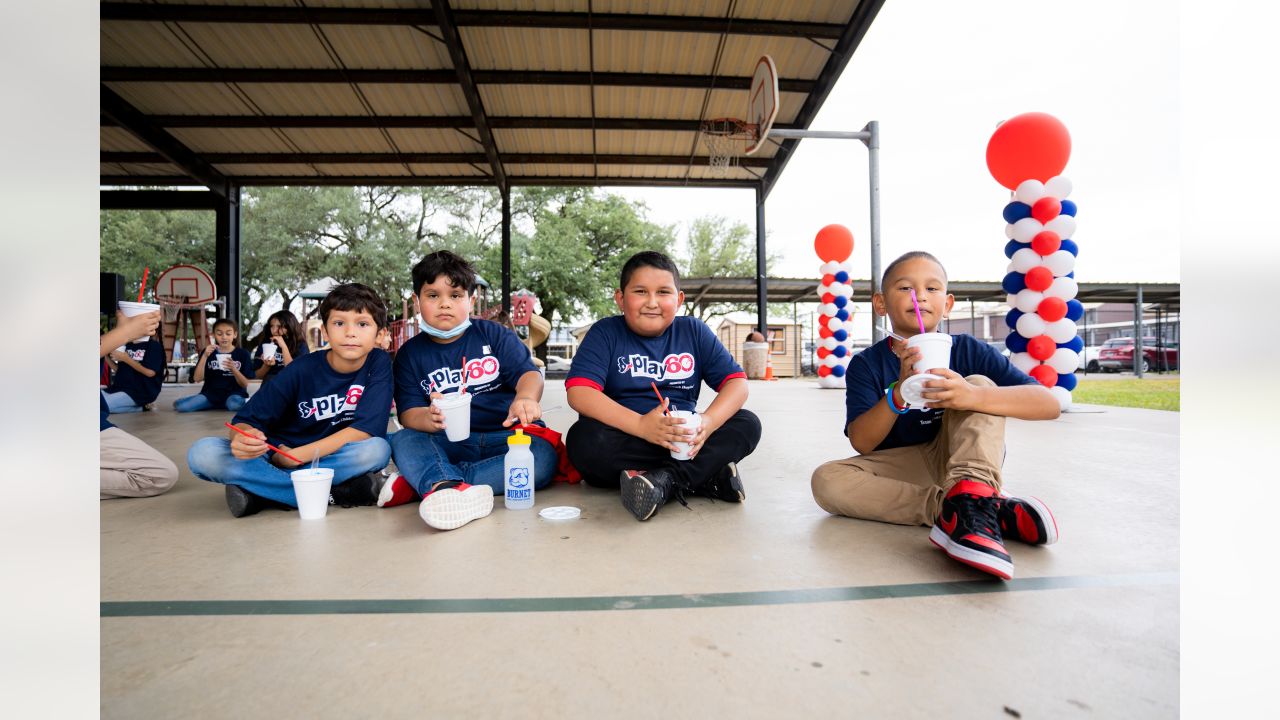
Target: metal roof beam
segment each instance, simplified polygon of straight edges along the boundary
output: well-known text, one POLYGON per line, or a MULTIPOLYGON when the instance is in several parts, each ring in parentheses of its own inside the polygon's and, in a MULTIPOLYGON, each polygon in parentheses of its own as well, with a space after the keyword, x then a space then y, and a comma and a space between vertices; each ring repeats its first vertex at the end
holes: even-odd
POLYGON ((487 120, 483 104, 459 33, 448 0, 432 0, 431 5, 437 19, 438 28, 450 55, 456 75, 456 80, 466 100, 473 117, 475 128, 488 160, 494 178, 498 187, 505 192, 508 188, 507 178, 497 146, 487 120))
MULTIPOLYGON (((419 176, 297 175, 293 176, 233 176, 231 181, 241 186, 465 186, 491 186, 495 183, 487 177, 419 176)), ((679 178, 601 178, 562 176, 507 176, 511 186, 563 186, 584 187, 637 186, 641 187, 660 186, 732 188, 752 189, 758 186, 758 181, 720 178, 691 179, 679 178)), ((101 175, 99 181, 102 186, 181 186, 198 184, 195 180, 186 176, 114 175, 101 175)))
MULTIPOLYGON (((387 84, 458 84, 458 77, 453 70, 245 68, 183 68, 105 66, 100 69, 101 82, 233 83, 289 83, 300 84, 319 83, 342 84, 354 83, 387 84)), ((591 85, 593 77, 595 86, 660 87, 704 89, 711 87, 717 89, 750 90, 751 77, 644 73, 548 71, 487 70, 469 72, 476 85, 591 85)), ((818 85, 816 81, 797 79, 779 79, 779 91, 784 92, 809 93, 818 85)))
POLYGON ((102 190, 100 194, 100 209, 105 210, 215 210, 224 203, 225 199, 211 191, 137 190, 102 190))
MULTIPOLYGON (((230 165, 245 164, 397 164, 401 163, 422 164, 453 164, 484 163, 487 155, 476 153, 203 153, 199 156, 209 163, 230 165)), ((532 153, 509 153, 502 156, 507 164, 558 164, 643 165, 687 165, 690 157, 682 155, 532 153)), ((127 151, 105 151, 100 153, 100 163, 149 163, 164 162, 166 158, 155 153, 127 151)), ((741 167, 767 167, 771 161, 767 158, 742 157, 737 164, 741 167)), ((706 156, 695 156, 702 160, 706 156)))
POLYGON ((151 123, 145 115, 106 86, 100 85, 100 112, 111 118, 157 151, 159 162, 171 162, 222 197, 226 197, 228 193, 228 181, 222 174, 167 132, 151 123))
MULTIPOLYGON (((100 5, 100 19, 107 20, 274 24, 369 25, 404 26, 438 24, 432 8, 407 8, 265 7, 115 3, 107 2, 100 5)), ((593 28, 609 30, 656 31, 810 38, 838 40, 845 27, 839 24, 749 19, 736 19, 730 24, 722 17, 673 16, 615 13, 593 14, 589 17, 593 28)), ((501 27, 563 29, 588 29, 588 14, 571 12, 522 12, 466 10, 453 12, 457 27, 501 27)))
MULTIPOLYGON (((157 126, 171 128, 386 128, 441 129, 471 128, 475 125, 472 116, 372 116, 228 115, 211 116, 191 115, 148 115, 149 120, 157 126)), ((700 125, 696 119, 620 118, 595 118, 594 127, 599 130, 647 130, 693 132, 698 130, 700 125)), ((500 117, 488 116, 491 129, 593 129, 593 119, 589 117, 500 117)), ((774 129, 793 129, 793 123, 774 123, 774 129)), ((114 126, 115 122, 105 116, 101 118, 101 126, 114 126)))

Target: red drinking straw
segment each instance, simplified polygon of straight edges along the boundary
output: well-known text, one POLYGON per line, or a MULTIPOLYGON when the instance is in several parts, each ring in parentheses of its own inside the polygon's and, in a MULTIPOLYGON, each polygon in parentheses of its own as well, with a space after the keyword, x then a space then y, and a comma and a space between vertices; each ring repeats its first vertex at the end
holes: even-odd
POLYGON ((466 365, 467 361, 465 356, 462 356, 462 376, 459 394, 465 394, 467 375, 466 365))
MULTIPOLYGON (((658 398, 661 404, 665 399, 661 394, 657 387, 655 382, 651 381, 651 386, 658 398)), ((670 416, 670 409, 664 409, 664 415, 670 416)))
MULTIPOLYGON (((268 443, 264 443, 267 447, 284 456, 302 465, 303 461, 279 448, 268 443)), ((254 437, 245 431, 233 425, 229 422, 223 423, 229 428, 247 437, 254 438, 254 437)))
POLYGON ((144 268, 144 272, 138 297, 137 302, 141 303, 143 300, 149 272, 149 266, 144 268))
POLYGON ((927 332, 925 328, 920 310, 918 304, 916 294, 914 289, 910 289, 910 294, 918 321, 921 333, 923 334, 927 332))

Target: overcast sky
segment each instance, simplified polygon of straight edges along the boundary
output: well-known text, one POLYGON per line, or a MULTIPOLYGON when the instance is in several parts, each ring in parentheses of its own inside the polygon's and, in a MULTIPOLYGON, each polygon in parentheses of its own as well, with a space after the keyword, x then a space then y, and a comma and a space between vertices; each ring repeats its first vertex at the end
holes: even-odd
MULTIPOLYGON (((873 119, 881 123, 882 264, 908 250, 925 249, 940 257, 953 280, 999 280, 1005 272, 1003 207, 1010 198, 985 169, 985 146, 997 122, 1027 111, 1048 112, 1061 120, 1072 134, 1072 157, 1064 173, 1075 185, 1071 198, 1079 205, 1077 278, 1083 281, 1179 281, 1178 142, 1179 7, 1171 2, 1152 12, 1135 4, 1098 1, 992 0, 976 3, 893 0, 885 4, 810 128, 857 130, 873 119)), ((858 141, 805 139, 765 204, 771 250, 783 255, 774 275, 812 278, 820 263, 813 250, 813 236, 822 225, 839 222, 853 230, 855 277, 868 278, 870 265, 866 147, 858 141)), ((685 227, 694 218, 712 211, 755 226, 754 193, 743 189, 613 188, 613 192, 648 203, 653 220, 685 227)))

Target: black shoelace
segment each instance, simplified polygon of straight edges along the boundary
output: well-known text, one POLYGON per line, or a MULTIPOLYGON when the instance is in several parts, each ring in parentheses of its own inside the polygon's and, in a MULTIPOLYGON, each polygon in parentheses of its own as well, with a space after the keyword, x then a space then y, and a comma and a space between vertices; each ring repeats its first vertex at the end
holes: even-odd
POLYGON ((957 507, 957 513, 963 524, 973 531, 983 531, 987 534, 999 539, 1001 534, 997 512, 996 498, 967 494, 961 494, 951 500, 957 507))

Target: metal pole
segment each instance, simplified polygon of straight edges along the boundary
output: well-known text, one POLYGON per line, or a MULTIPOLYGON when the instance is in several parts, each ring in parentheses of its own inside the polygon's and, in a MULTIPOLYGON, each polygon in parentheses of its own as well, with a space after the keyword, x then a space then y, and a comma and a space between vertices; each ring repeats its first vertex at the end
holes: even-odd
MULTIPOLYGON (((868 136, 864 141, 868 148, 869 156, 870 222, 871 240, 870 238, 871 271, 870 286, 872 295, 881 291, 880 243, 879 173, 879 144, 878 121, 870 121, 864 128, 868 136)), ((868 317, 872 328, 871 337, 872 344, 876 341, 876 330, 875 313, 871 312, 868 317)))
POLYGON ((1142 314, 1143 296, 1142 287, 1139 283, 1137 289, 1134 310, 1134 323, 1135 329, 1133 359, 1134 372, 1137 378, 1144 378, 1141 366, 1144 357, 1142 341, 1142 314))
POLYGON ((502 275, 502 307, 504 315, 509 319, 511 315, 511 294, 513 290, 511 275, 511 220, 510 187, 505 186, 501 188, 502 212, 502 244, 501 253, 502 275))
POLYGON ((865 142, 872 139, 872 133, 865 129, 861 131, 824 131, 770 128, 768 138, 795 139, 804 139, 808 138, 823 139, 857 139, 865 142))
POLYGON ((762 186, 756 186, 756 274, 758 317, 757 323, 759 332, 767 338, 767 285, 765 229, 765 197, 762 186))
POLYGON ((1089 364, 1088 357, 1087 348, 1092 345, 1092 338, 1089 333, 1088 326, 1088 309, 1084 308, 1082 302, 1082 319, 1084 326, 1084 334, 1085 346, 1082 350, 1082 354, 1085 359, 1085 364, 1084 373, 1087 377, 1089 364))
POLYGON ((231 320, 242 333, 249 329, 240 327, 241 319, 240 315, 241 255, 240 241, 241 229, 241 214, 240 210, 241 188, 237 185, 228 185, 224 198, 219 198, 220 202, 216 210, 215 233, 215 283, 225 299, 222 315, 231 320))

